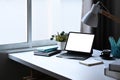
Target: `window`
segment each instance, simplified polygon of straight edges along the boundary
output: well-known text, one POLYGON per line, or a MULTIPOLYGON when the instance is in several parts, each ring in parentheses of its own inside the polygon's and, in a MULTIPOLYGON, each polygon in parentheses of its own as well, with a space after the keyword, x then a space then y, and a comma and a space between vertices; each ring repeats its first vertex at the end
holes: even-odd
POLYGON ((49 40, 52 34, 56 34, 57 32, 66 31, 64 32, 75 31, 80 31, 81 19, 82 4, 82 0, 9 0, 0 0, 0 12, 1 10, 0 17, 0 38, 1 36, 0 43, 0 50, 6 49, 23 48, 28 48, 34 46, 38 46, 54 44, 53 42, 49 40))
POLYGON ((82 0, 32 0, 32 40, 40 40, 49 39, 52 34, 56 34, 58 32, 63 31, 67 32, 72 31, 80 31, 81 19, 82 4, 82 0))
POLYGON ((3 44, 18 43, 22 42, 26 42, 27 40, 27 36, 26 32, 27 26, 26 21, 27 23, 27 16, 26 18, 27 14, 26 1, 24 0, 14 0, 8 1, 0 0, 0 39, 1 37, 0 41, 0 45, 3 44))

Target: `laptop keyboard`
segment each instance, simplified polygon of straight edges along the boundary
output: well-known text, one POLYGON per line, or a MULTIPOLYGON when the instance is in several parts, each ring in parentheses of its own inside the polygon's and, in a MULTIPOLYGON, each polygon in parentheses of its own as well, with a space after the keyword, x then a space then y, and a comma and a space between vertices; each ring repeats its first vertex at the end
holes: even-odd
POLYGON ((78 54, 67 53, 63 53, 57 56, 58 57, 63 58, 74 59, 81 60, 85 60, 90 57, 88 56, 86 56, 78 54))

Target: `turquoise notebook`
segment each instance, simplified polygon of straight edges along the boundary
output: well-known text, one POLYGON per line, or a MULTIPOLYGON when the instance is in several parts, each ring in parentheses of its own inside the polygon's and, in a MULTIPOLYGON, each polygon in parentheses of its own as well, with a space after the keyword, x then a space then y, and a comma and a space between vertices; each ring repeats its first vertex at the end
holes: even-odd
POLYGON ((48 53, 49 52, 56 51, 58 47, 48 47, 42 48, 43 47, 35 49, 35 51, 39 52, 43 52, 48 53))

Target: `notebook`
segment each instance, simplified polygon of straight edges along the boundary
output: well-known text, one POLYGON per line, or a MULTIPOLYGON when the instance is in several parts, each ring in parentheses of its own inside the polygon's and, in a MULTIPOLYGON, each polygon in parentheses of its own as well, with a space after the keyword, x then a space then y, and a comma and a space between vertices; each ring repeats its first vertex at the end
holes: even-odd
POLYGON ((84 60, 90 57, 91 55, 92 57, 92 49, 94 38, 94 34, 90 34, 77 32, 69 32, 68 39, 64 50, 68 52, 66 53, 62 53, 59 55, 57 56, 62 58, 77 59, 84 60))
POLYGON ((103 64, 103 61, 92 59, 94 58, 90 58, 83 61, 78 62, 81 64, 83 64, 89 66, 98 65, 99 64, 103 64))

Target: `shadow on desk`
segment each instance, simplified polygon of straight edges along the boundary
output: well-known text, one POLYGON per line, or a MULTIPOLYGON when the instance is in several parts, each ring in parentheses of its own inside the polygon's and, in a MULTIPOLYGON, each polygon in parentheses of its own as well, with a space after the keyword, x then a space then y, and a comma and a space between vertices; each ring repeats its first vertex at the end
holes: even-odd
POLYGON ((57 79, 43 73, 37 71, 33 69, 29 68, 30 70, 28 75, 27 76, 23 76, 22 79, 23 80, 59 80, 57 79))

